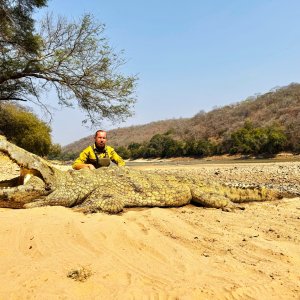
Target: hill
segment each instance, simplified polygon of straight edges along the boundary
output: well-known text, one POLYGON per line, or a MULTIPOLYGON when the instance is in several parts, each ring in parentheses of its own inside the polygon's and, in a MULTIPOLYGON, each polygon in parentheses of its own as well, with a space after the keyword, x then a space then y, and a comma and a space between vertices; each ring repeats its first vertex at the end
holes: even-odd
MULTIPOLYGON (((122 146, 127 146, 132 143, 140 143, 148 141, 156 134, 167 134, 176 140, 189 138, 202 139, 207 139, 220 142, 225 140, 235 131, 243 126, 246 121, 250 121, 254 126, 269 126, 276 124, 282 127, 290 143, 296 150, 300 140, 300 84, 293 83, 287 86, 274 89, 267 93, 250 97, 243 101, 218 108, 206 113, 202 111, 191 118, 174 119, 154 122, 145 125, 133 126, 115 129, 108 132, 109 143, 115 147, 122 146)), ((90 144, 94 136, 89 136, 64 147, 62 152, 73 152, 77 153, 82 149, 90 144)))
MULTIPOLYGON (((159 121, 148 123, 150 124, 132 126, 114 129, 108 131, 109 145, 116 147, 123 146, 127 146, 132 143, 141 143, 150 140, 152 136, 158 133, 164 133, 170 130, 176 132, 181 132, 184 125, 189 119, 180 118, 182 119, 175 119, 159 121)), ((67 145, 63 147, 63 152, 78 152, 89 145, 90 145, 93 140, 93 135, 91 135, 86 137, 67 145)))

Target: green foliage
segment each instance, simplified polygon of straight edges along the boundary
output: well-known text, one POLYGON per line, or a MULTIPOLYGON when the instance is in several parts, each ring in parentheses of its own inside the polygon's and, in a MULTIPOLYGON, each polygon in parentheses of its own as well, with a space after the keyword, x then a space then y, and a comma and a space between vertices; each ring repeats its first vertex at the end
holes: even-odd
POLYGON ((78 157, 79 153, 73 152, 65 152, 67 153, 63 153, 59 156, 58 156, 57 160, 58 159, 66 161, 73 161, 78 157))
POLYGON ((10 104, 4 104, 4 103, 0 105, 0 131, 6 136, 8 140, 21 147, 40 156, 44 156, 48 154, 50 150, 51 144, 51 135, 50 137, 51 130, 49 126, 42 121, 38 119, 35 115, 27 110, 23 107, 18 105, 10 104))
POLYGON ((173 139, 168 135, 164 134, 164 135, 159 134, 155 134, 151 139, 147 145, 146 150, 144 154, 145 157, 171 157, 180 156, 183 154, 182 143, 173 139))
POLYGON ((287 144, 287 138, 284 132, 279 126, 275 125, 264 128, 266 132, 267 137, 267 141, 263 146, 261 150, 262 153, 267 153, 274 154, 279 152, 285 149, 287 144))
POLYGON ((172 139, 169 134, 155 134, 149 141, 142 144, 136 143, 132 143, 127 147, 128 152, 125 152, 125 148, 121 150, 131 158, 163 158, 183 156, 204 157, 220 154, 228 153, 257 154, 275 154, 282 150, 284 150, 287 144, 287 139, 285 134, 281 127, 275 124, 271 126, 261 127, 254 127, 252 123, 247 121, 242 128, 240 128, 231 134, 230 138, 222 142, 216 142, 205 139, 188 138, 183 142, 172 139))
POLYGON ((52 160, 56 159, 60 159, 60 158, 62 154, 62 149, 61 145, 57 144, 52 144, 50 147, 49 152, 47 156, 48 159, 52 160))
MULTIPOLYGON (((143 157, 144 153, 151 157, 156 157, 156 149, 147 150, 147 145, 154 134, 169 135, 175 139, 180 141, 184 141, 183 151, 183 155, 194 156, 199 157, 208 155, 223 154, 231 152, 235 153, 240 150, 232 142, 231 135, 238 130, 242 128, 246 118, 258 128, 276 128, 275 141, 271 139, 272 134, 269 132, 257 132, 258 137, 252 143, 257 145, 258 152, 272 153, 283 150, 300 153, 300 84, 293 83, 285 87, 278 88, 263 95, 259 95, 249 98, 245 101, 225 106, 211 111, 207 113, 201 112, 194 117, 189 119, 175 119, 153 122, 148 124, 126 128, 115 129, 111 131, 109 143, 127 146, 129 141, 138 145, 136 148, 128 146, 133 158, 143 157), (261 147, 260 143, 265 143, 265 150, 261 147), (270 143, 266 143, 263 140, 267 137, 270 143), (279 124, 275 125, 270 126, 270 124, 279 124), (286 144, 284 141, 286 136, 286 144)), ((253 146, 247 148, 245 144, 241 150, 245 153, 257 152, 257 150, 253 151, 253 146)))
POLYGON ((47 156, 48 159, 53 160, 70 161, 74 161, 79 155, 79 153, 77 152, 62 152, 62 149, 60 145, 59 144, 55 144, 50 147, 50 150, 47 156))
POLYGON ((129 159, 130 157, 130 151, 125 147, 124 146, 120 146, 120 147, 115 148, 116 152, 124 159, 129 159))
POLYGON ((68 152, 64 153, 60 153, 62 154, 55 158, 56 159, 66 161, 74 161, 79 155, 79 153, 73 152, 68 152))
POLYGON ((168 135, 164 134, 156 134, 151 138, 149 142, 146 142, 142 144, 136 143, 131 143, 127 148, 129 152, 129 157, 134 159, 139 158, 151 158, 162 157, 160 158, 175 157, 182 156, 184 153, 183 142, 177 141, 173 139, 168 135))
POLYGON ((10 46, 11 47, 17 49, 22 49, 23 52, 31 54, 37 52, 39 48, 38 38, 34 33, 34 21, 31 16, 35 8, 40 8, 46 5, 47 1, 45 0, 26 0, 18 1, 6 0, 2 0, 0 4, 0 28, 1 44, 6 46, 6 52, 10 46))
POLYGON ((171 128, 167 130, 164 134, 165 135, 169 135, 176 134, 176 130, 173 128, 171 128))
POLYGON ((46 5, 46 0, 35 0, 13 1, 7 0, 0 3, 0 64, 1 68, 0 79, 0 100, 32 101, 40 105, 48 112, 47 106, 42 100, 42 94, 52 89, 57 92, 59 104, 66 106, 77 106, 87 112, 87 117, 84 122, 90 121, 94 126, 104 119, 115 121, 123 120, 132 115, 132 108, 136 99, 132 95, 135 89, 136 76, 125 76, 118 70, 126 62, 122 57, 122 53, 115 53, 109 45, 108 40, 104 34, 105 26, 94 20, 92 16, 87 14, 77 21, 70 22, 63 18, 55 18, 50 14, 41 22, 39 32, 35 31, 32 15, 34 9, 46 5))
POLYGON ((202 139, 197 140, 194 138, 193 138, 186 140, 184 150, 185 148, 185 154, 188 156, 203 157, 212 155, 216 153, 216 147, 217 145, 213 143, 208 140, 202 139))
POLYGON ((244 126, 231 134, 229 145, 230 147, 229 152, 233 154, 235 153, 252 154, 274 154, 284 149, 286 144, 287 140, 286 136, 283 131, 279 126, 275 125, 264 127, 254 127, 251 122, 246 122, 244 126))
POLYGON ((165 147, 164 142, 165 138, 169 138, 167 136, 159 134, 157 134, 152 137, 147 145, 147 149, 145 153, 144 154, 145 157, 163 157, 163 153, 165 149, 165 147))
POLYGON ((142 144, 136 143, 132 143, 126 148, 129 150, 130 154, 130 158, 136 159, 142 157, 143 148, 142 144))

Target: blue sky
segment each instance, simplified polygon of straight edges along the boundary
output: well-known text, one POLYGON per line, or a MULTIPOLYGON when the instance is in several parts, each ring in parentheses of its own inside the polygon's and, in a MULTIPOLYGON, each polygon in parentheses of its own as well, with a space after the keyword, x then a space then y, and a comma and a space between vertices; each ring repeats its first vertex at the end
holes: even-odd
MULTIPOLYGON (((100 21, 106 24, 105 34, 110 41, 110 45, 117 51, 125 50, 124 56, 128 61, 122 69, 123 74, 138 75, 139 79, 136 93, 138 98, 135 108, 135 115, 124 123, 114 125, 104 122, 103 128, 108 129, 148 123, 154 121, 173 118, 191 117, 201 110, 208 111, 216 107, 240 101, 257 93, 264 93, 276 86, 283 86, 293 82, 300 82, 300 0, 188 0, 184 1, 156 0, 149 1, 127 0, 113 0, 109 1, 93 0, 80 1, 76 0, 48 0, 48 8, 38 11, 38 18, 47 11, 74 19, 85 13, 91 13, 100 21)), ((65 145, 91 134, 95 131, 80 124, 85 114, 77 109, 65 109, 54 111, 54 119, 51 124, 53 141, 65 145)), ((56 101, 55 96, 51 93, 48 100, 53 107, 56 101)))

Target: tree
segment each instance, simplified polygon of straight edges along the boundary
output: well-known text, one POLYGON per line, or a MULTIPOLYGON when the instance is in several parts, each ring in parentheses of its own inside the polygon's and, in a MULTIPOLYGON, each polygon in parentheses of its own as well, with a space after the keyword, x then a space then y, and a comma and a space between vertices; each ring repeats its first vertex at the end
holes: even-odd
POLYGON ((167 133, 165 134, 155 134, 146 145, 146 150, 144 153, 145 157, 174 157, 183 155, 183 143, 175 140, 173 139, 167 133))
POLYGON ((280 151, 284 150, 287 144, 287 138, 281 127, 275 124, 272 125, 265 128, 265 130, 268 137, 268 138, 267 142, 263 145, 262 146, 261 152, 265 153, 274 154, 279 152, 280 151))
POLYGON ((47 155, 51 147, 51 130, 49 126, 42 121, 37 118, 33 113, 29 111, 24 107, 10 103, 3 104, 3 102, 0 106, 0 132, 6 136, 8 140, 21 147, 25 149, 38 155, 44 156, 47 155))
POLYGON ((38 33, 34 31, 31 15, 34 7, 45 6, 46 0, 26 0, 22 6, 20 1, 6 0, 1 5, 1 13, 6 18, 0 18, 1 31, 0 64, 1 68, 0 79, 0 100, 8 100, 31 101, 46 108, 46 104, 42 100, 43 93, 52 89, 56 91, 60 104, 64 106, 74 106, 74 102, 87 113, 85 122, 89 121, 95 125, 100 123, 104 118, 112 121, 123 120, 132 115, 132 107, 135 102, 133 95, 137 78, 133 76, 125 76, 117 71, 126 61, 121 57, 122 53, 116 54, 109 45, 104 33, 105 26, 95 21, 91 15, 87 14, 76 22, 68 22, 64 17, 55 18, 51 15, 47 15, 41 22, 38 33), (23 18, 26 25, 22 31, 23 18), (21 29, 20 34, 16 33, 21 29))
POLYGON ((185 148, 184 146, 185 154, 188 155, 192 156, 201 157, 210 156, 216 153, 217 144, 205 139, 201 139, 197 140, 194 138, 190 138, 185 141, 185 148))
POLYGON ((52 158, 52 160, 56 159, 60 159, 62 155, 62 148, 60 144, 52 144, 50 147, 49 151, 47 155, 47 158, 51 160, 52 158))
POLYGON ((130 152, 127 148, 123 146, 120 146, 116 148, 116 152, 124 159, 129 159, 130 157, 130 152))
POLYGON ((32 53, 36 53, 39 46, 37 42, 38 38, 34 33, 34 21, 31 16, 35 8, 40 8, 46 5, 47 0, 25 0, 19 1, 5 0, 1 0, 0 5, 0 47, 6 49, 0 49, 5 51, 1 53, 7 52, 5 50, 12 51, 10 50, 17 49, 23 52, 32 53))
POLYGON ((142 157, 142 151, 141 149, 143 148, 142 144, 138 143, 132 143, 128 145, 127 149, 128 149, 130 154, 130 158, 137 159, 137 158, 142 157))
POLYGON ((243 127, 237 130, 231 134, 230 143, 230 152, 233 153, 258 154, 274 154, 284 149, 286 145, 287 141, 286 136, 283 131, 278 125, 274 124, 270 126, 262 127, 254 127, 251 122, 246 122, 243 127))

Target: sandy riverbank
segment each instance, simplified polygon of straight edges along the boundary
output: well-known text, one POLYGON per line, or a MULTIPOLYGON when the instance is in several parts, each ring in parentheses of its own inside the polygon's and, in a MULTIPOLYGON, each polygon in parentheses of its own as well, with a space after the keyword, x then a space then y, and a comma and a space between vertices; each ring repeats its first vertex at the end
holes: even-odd
MULTIPOLYGON (((0 263, 1 267, 0 280, 0 299, 300 299, 300 198, 293 198, 270 203, 254 203, 245 205, 247 209, 233 212, 225 212, 215 209, 206 209, 190 205, 179 208, 156 208, 128 209, 120 215, 108 215, 100 213, 91 215, 84 215, 62 207, 48 207, 23 210, 0 209, 1 221, 0 263)), ((293 182, 298 185, 300 170, 297 163, 290 163, 287 170, 282 164, 276 164, 261 168, 257 167, 251 169, 240 166, 201 166, 206 170, 204 175, 223 178, 235 176, 254 181, 263 178, 275 184, 293 182)))

